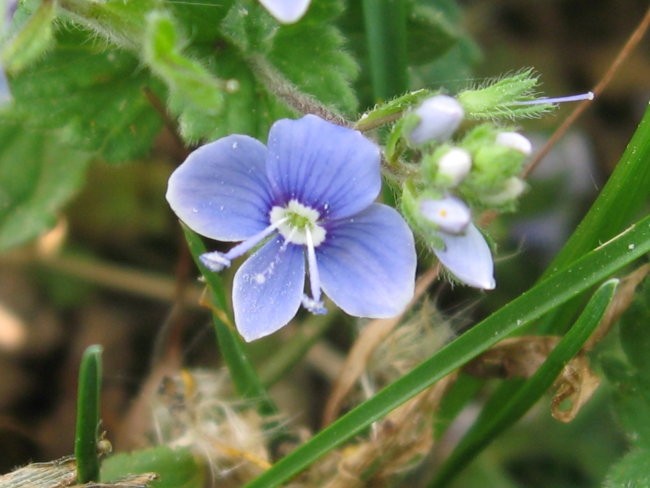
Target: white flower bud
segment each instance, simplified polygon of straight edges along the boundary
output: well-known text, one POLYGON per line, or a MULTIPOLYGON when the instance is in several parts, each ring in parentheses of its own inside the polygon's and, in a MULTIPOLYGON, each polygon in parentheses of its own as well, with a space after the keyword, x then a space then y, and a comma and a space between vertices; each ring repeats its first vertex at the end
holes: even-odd
POLYGON ((497 135, 496 140, 497 144, 511 148, 520 152, 527 156, 532 153, 532 145, 529 139, 522 135, 518 133, 514 132, 502 132, 497 135))
POLYGON ((417 145, 432 141, 437 141, 441 142, 450 138, 460 124, 464 116, 464 110, 458 101, 452 97, 444 95, 437 95, 424 101, 413 113, 420 118, 420 122, 407 136, 409 140, 412 144, 417 145))
POLYGON ((450 180, 451 186, 458 186, 470 171, 472 164, 470 152, 460 148, 452 148, 441 157, 437 162, 438 174, 450 180))

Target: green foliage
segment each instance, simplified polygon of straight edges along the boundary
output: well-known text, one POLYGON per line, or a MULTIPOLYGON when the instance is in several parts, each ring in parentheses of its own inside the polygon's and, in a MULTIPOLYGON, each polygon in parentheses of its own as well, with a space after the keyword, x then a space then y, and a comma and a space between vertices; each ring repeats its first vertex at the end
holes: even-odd
POLYGON ((59 132, 55 131, 47 133, 28 129, 25 123, 4 117, 0 122, 0 251, 16 246, 36 237, 54 225, 58 211, 75 193, 83 183, 83 176, 89 160, 89 155, 61 144, 58 140, 59 132))
POLYGON ((139 61, 126 51, 115 49, 107 49, 105 44, 92 41, 86 33, 75 29, 58 32, 56 47, 45 58, 24 70, 13 80, 12 88, 16 102, 14 109, 25 117, 29 125, 43 129, 57 127, 65 129, 61 136, 70 145, 91 152, 112 162, 122 162, 144 155, 150 150, 153 139, 161 128, 161 121, 144 92, 147 88, 155 91, 158 87, 145 70, 139 66, 139 61))
POLYGON ((629 453, 613 466, 608 475, 603 486, 605 488, 646 488, 650 486, 650 450, 642 449, 638 449, 629 453))
POLYGON ((619 335, 622 348, 627 360, 621 358, 607 357, 602 361, 605 372, 615 388, 614 395, 617 416, 629 439, 635 446, 650 450, 650 424, 648 420, 650 416, 650 363, 648 355, 650 344, 650 280, 646 279, 631 306, 622 317, 619 324, 619 335))
MULTIPOLYGON (((417 198, 424 195, 412 177, 429 164, 429 198, 452 190, 483 209, 480 189, 489 185, 497 196, 507 178, 514 179, 520 172, 523 156, 485 142, 494 126, 461 141, 474 157, 475 180, 451 189, 435 177, 437 159, 405 144, 401 134, 407 123, 401 116, 425 97, 449 90, 453 80, 467 80, 478 50, 461 28, 460 9, 453 0, 387 2, 328 0, 313 0, 305 17, 292 25, 280 25, 257 0, 24 0, 11 24, 3 26, 0 55, 14 101, 0 112, 0 252, 31 240, 52 226, 63 207, 82 186, 90 160, 135 164, 155 153, 150 165, 132 166, 145 175, 121 185, 113 164, 103 166, 113 177, 99 178, 88 185, 89 203, 82 218, 118 242, 136 227, 158 244, 170 224, 161 195, 170 165, 159 164, 168 153, 179 161, 193 144, 238 132, 263 140, 274 120, 322 110, 359 120, 355 126, 386 146, 385 177, 396 190, 406 182, 402 210, 424 237, 433 232, 421 218, 417 198), (388 98, 358 119, 356 111, 388 98), (143 199, 152 206, 136 209, 143 199), (128 214, 131 224, 118 221, 128 214)), ((599 289, 599 311, 563 333, 582 306, 582 296, 650 250, 650 220, 637 217, 647 203, 650 180, 650 115, 648 111, 616 171, 578 230, 538 284, 484 320, 273 465, 251 485, 275 487, 357 435, 362 435, 373 423, 510 334, 537 322, 539 331, 563 334, 563 339, 534 377, 499 389, 460 445, 460 450, 441 471, 450 475, 527 411, 544 392, 563 364, 581 348, 614 285, 599 289), (636 226, 619 235, 629 225, 637 220, 636 226)), ((221 359, 227 365, 238 398, 257 404, 272 446, 294 441, 278 418, 279 410, 266 388, 299 362, 326 329, 333 314, 310 321, 288 342, 260 343, 267 365, 260 378, 250 358, 250 350, 232 327, 227 287, 217 274, 206 271, 197 257, 206 249, 200 237, 184 229, 193 260, 205 277, 221 359)), ((646 285, 620 326, 621 349, 600 361, 614 390, 617 418, 635 449, 610 471, 606 487, 649 486, 650 412, 650 283, 646 285)), ((153 486, 191 488, 206 484, 205 467, 192 450, 160 447, 112 456, 103 463, 101 478, 106 482, 130 473, 156 472, 161 477, 153 486)), ((550 105, 520 105, 536 96, 537 76, 527 69, 460 92, 459 98, 469 119, 532 117, 544 113, 550 105)), ((97 423, 99 416, 99 349, 94 348, 81 367, 76 453, 82 482, 96 478, 97 423)), ((439 424, 444 429, 479 388, 481 381, 465 378, 447 398, 439 424)))
POLYGON ((221 115, 224 103, 225 82, 217 79, 198 62, 185 56, 182 52, 182 43, 172 18, 167 12, 153 11, 146 18, 147 26, 144 53, 145 60, 152 72, 164 80, 169 92, 169 108, 172 113, 178 116, 181 133, 185 140, 193 142, 199 141, 213 130, 214 122, 221 115))
POLYGON ((158 479, 151 486, 157 488, 203 488, 205 481, 205 474, 194 455, 188 449, 173 449, 162 446, 157 448, 146 449, 126 454, 117 454, 107 459, 102 463, 101 478, 102 482, 110 482, 126 475, 152 472, 158 474, 158 479))
POLYGON ((408 53, 410 64, 415 65, 422 65, 439 59, 458 43, 462 36, 458 24, 450 17, 454 14, 448 10, 453 7, 453 2, 438 2, 434 5, 430 2, 413 2, 408 18, 407 28, 408 36, 408 53))

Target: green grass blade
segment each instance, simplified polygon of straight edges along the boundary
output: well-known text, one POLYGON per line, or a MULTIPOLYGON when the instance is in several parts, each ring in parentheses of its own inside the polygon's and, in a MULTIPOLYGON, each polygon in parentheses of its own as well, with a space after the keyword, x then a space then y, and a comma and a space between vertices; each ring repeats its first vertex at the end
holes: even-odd
POLYGON ((363 0, 363 12, 370 63, 370 69, 375 101, 381 101, 388 100, 407 91, 408 87, 407 42, 406 19, 407 21, 406 3, 402 1, 388 0, 363 0))
MULTIPOLYGON (((650 159, 650 107, 643 118, 619 163, 591 208, 569 240, 547 269, 541 280, 552 276, 591 249, 608 240, 634 220, 635 216, 648 202, 650 194, 650 165, 647 164, 650 159)), ((494 417, 499 417, 504 406, 503 398, 510 398, 516 395, 523 384, 518 381, 509 381, 503 383, 492 395, 471 430, 483 433, 494 417)), ((537 331, 542 334, 558 334, 564 331, 576 313, 582 302, 579 295, 547 314, 536 325, 537 331)))
MULTIPOLYGON (((541 279, 547 278, 601 243, 605 242, 620 232, 638 217, 640 212, 650 202, 650 129, 650 104, 618 164, 594 203, 566 244, 547 269, 541 279)), ((565 329, 580 302, 571 302, 547 317, 540 326, 541 333, 556 333, 565 329)))
POLYGON ((574 325, 560 341, 537 371, 503 405, 499 411, 484 422, 477 422, 471 430, 464 437, 450 457, 439 470, 431 486, 436 487, 444 486, 455 475, 500 433, 520 419, 540 398, 549 389, 564 367, 582 348, 586 341, 597 327, 614 295, 618 280, 606 281, 595 293, 574 325))
POLYGON ((97 450, 98 440, 98 430, 100 419, 100 401, 102 368, 101 361, 102 347, 94 344, 86 349, 81 360, 78 383, 75 443, 74 451, 77 463, 77 476, 79 484, 98 480, 100 464, 97 450))
POLYGON ((325 454, 359 433, 369 425, 507 336, 605 279, 625 265, 650 252, 650 217, 646 217, 621 235, 595 250, 587 254, 568 267, 534 287, 456 339, 413 370, 315 435, 311 440, 278 462, 270 469, 248 485, 249 488, 278 486, 325 454))

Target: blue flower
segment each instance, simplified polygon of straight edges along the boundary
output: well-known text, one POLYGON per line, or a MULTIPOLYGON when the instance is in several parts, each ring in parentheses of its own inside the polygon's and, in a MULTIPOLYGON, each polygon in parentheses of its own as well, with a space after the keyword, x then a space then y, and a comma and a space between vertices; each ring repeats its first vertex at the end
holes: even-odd
POLYGON ((378 147, 356 131, 332 124, 311 114, 297 120, 279 120, 270 130, 267 146, 246 135, 231 135, 205 145, 194 151, 170 177, 167 198, 173 210, 191 229, 207 237, 222 241, 243 241, 225 253, 213 252, 204 254, 200 259, 210 270, 218 271, 249 251, 255 250, 234 275, 233 304, 236 326, 243 337, 249 341, 271 334, 289 322, 301 305, 315 313, 325 313, 321 297, 323 292, 344 311, 355 316, 378 318, 394 316, 401 312, 413 295, 416 258, 412 233, 400 215, 393 208, 374 202, 380 191, 380 153, 378 147), (305 275, 308 270, 310 295, 304 295, 305 275))
POLYGON ((282 23, 288 24, 297 22, 306 12, 310 4, 311 0, 259 0, 261 4, 265 7, 274 18, 282 23))

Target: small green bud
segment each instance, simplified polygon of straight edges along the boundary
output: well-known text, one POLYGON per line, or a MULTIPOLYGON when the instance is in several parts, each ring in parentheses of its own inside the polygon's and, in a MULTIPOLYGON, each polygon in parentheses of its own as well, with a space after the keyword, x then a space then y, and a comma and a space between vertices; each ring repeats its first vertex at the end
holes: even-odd
POLYGON ((492 207, 501 207, 505 205, 512 204, 527 188, 526 183, 521 179, 517 177, 511 177, 504 182, 500 190, 490 194, 484 194, 480 196, 480 200, 485 204, 492 207))
POLYGON ((534 100, 538 83, 538 75, 534 74, 533 69, 527 69, 491 82, 484 86, 474 89, 465 90, 458 94, 458 100, 464 109, 468 118, 481 119, 528 117, 539 117, 553 108, 552 103, 522 104, 522 102, 528 102, 534 100))

